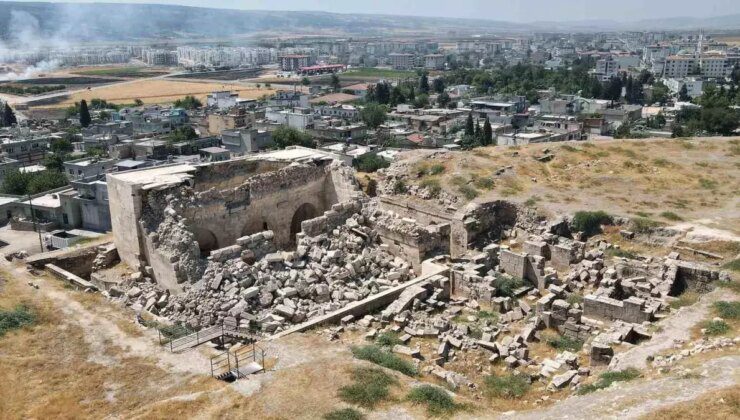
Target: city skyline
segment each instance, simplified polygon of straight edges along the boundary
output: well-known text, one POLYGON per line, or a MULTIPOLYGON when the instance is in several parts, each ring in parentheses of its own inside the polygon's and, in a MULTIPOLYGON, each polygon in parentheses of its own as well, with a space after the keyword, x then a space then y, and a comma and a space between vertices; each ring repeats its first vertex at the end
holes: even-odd
MULTIPOLYGON (((228 9, 286 11, 317 11, 347 14, 375 14, 478 19, 524 23, 544 21, 559 22, 582 21, 600 21, 633 22, 645 19, 665 19, 685 17, 707 18, 740 13, 740 3, 732 0, 710 0, 703 2, 700 9, 696 9, 696 2, 684 0, 671 1, 667 0, 660 0, 647 3, 639 0, 624 0, 619 5, 605 4, 596 5, 586 0, 565 1, 557 0, 534 0, 526 2, 518 2, 471 0, 461 0, 453 3, 440 0, 431 0, 423 2, 379 0, 372 2, 347 2, 336 0, 287 0, 279 2, 257 1, 219 0, 204 2, 196 0, 128 0, 124 1, 109 1, 105 3, 157 4, 228 9)), ((98 3, 94 1, 82 0, 52 1, 49 3, 98 3)))

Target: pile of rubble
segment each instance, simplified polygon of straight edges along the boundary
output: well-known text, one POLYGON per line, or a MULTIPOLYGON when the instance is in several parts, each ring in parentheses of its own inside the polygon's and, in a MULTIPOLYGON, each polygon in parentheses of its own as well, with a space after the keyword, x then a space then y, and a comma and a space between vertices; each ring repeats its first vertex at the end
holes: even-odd
POLYGON ((300 238, 295 251, 276 251, 271 230, 239 239, 236 245, 214 251, 209 258, 201 280, 186 288, 185 294, 171 296, 137 273, 134 284, 126 293, 116 293, 130 304, 137 304, 149 311, 167 318, 174 322, 197 328, 218 324, 228 319, 242 326, 257 326, 265 333, 279 332, 290 325, 337 310, 349 303, 360 300, 405 282, 413 273, 408 263, 392 256, 376 243, 373 230, 363 225, 364 217, 360 214, 355 214, 328 234, 300 238))
MULTIPOLYGON (((689 343, 687 347, 675 353, 655 357, 652 361, 652 366, 662 368, 668 368, 683 359, 690 356, 714 350, 730 348, 740 344, 740 337, 731 338, 729 337, 718 337, 714 338, 703 338, 689 343)), ((683 343, 678 342, 677 347, 683 343)))

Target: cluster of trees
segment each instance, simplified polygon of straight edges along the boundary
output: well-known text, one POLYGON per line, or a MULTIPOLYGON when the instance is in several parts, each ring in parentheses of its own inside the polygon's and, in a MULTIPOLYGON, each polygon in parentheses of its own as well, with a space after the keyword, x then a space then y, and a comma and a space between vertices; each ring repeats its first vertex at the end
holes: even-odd
POLYGON ((390 167, 390 163, 381 157, 374 153, 370 153, 361 156, 353 160, 353 165, 358 171, 365 172, 376 172, 378 169, 390 167))
POLYGON ((191 141, 197 139, 198 135, 196 131, 190 126, 183 126, 175 129, 167 136, 166 140, 170 145, 176 143, 187 141, 191 141))
POLYGON ((178 99, 173 103, 174 107, 179 108, 190 110, 201 108, 203 105, 201 101, 195 97, 190 95, 186 95, 183 99, 178 99))
POLYGON ((74 149, 73 143, 76 139, 77 133, 77 129, 68 129, 64 134, 62 138, 53 140, 50 144, 51 153, 44 158, 44 165, 48 171, 64 172, 63 163, 74 158, 71 155, 74 149))
POLYGON ((489 119, 486 118, 482 128, 479 121, 475 124, 472 114, 468 114, 465 126, 465 130, 461 142, 461 148, 468 150, 476 147, 483 146, 495 145, 492 129, 489 119))
MULTIPOLYGON (((418 108, 423 108, 430 105, 429 96, 431 89, 427 73, 421 73, 418 80, 412 79, 399 82, 396 86, 392 86, 389 82, 382 82, 370 86, 365 97, 365 101, 369 103, 377 103, 394 107, 400 104, 408 103, 418 108)), ((441 90, 445 89, 443 84, 441 90)))
POLYGON ((9 104, 5 103, 2 109, 2 118, 0 119, 0 123, 4 126, 11 126, 17 123, 17 117, 12 109, 9 104))
MULTIPOLYGON (((453 71, 446 75, 439 83, 448 85, 465 84, 473 86, 479 93, 488 94, 494 93, 524 95, 532 103, 538 103, 537 90, 552 88, 559 92, 571 94, 580 93, 581 96, 588 98, 605 99, 617 101, 621 99, 622 89, 626 91, 625 99, 628 103, 641 104, 646 100, 642 86, 655 84, 655 80, 649 71, 643 71, 637 76, 625 76, 615 77, 603 84, 589 72, 596 65, 592 58, 575 59, 570 67, 553 70, 549 70, 540 65, 520 63, 512 66, 500 66, 493 69, 484 69, 462 68, 453 71)), ((657 95, 665 100, 660 89, 657 95)), ((667 87, 664 92, 667 96, 667 87)))
POLYGON ((68 181, 64 173, 53 170, 46 170, 38 172, 22 172, 15 169, 6 172, 1 189, 4 194, 21 195, 36 194, 40 193, 67 185, 68 181))
POLYGON ((280 149, 295 145, 314 148, 315 146, 312 136, 308 134, 291 127, 285 126, 281 126, 272 132, 272 139, 276 147, 280 149))
POLYGON ((63 90, 67 87, 63 85, 30 86, 25 87, 6 84, 4 85, 0 85, 0 92, 5 93, 16 95, 36 95, 49 92, 63 90))

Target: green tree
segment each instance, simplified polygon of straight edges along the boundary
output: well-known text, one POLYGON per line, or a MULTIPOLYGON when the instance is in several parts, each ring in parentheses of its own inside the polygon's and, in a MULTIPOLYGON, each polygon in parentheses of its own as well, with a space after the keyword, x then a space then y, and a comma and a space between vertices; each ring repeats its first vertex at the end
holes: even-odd
POLYGON ((483 132, 482 143, 484 146, 491 145, 493 142, 493 134, 491 125, 488 117, 486 117, 485 122, 483 128, 483 132))
POLYGON ((451 100, 450 95, 445 92, 444 91, 438 95, 437 98, 437 103, 440 108, 446 108, 450 102, 451 100))
POLYGON ((192 127, 188 126, 182 126, 184 127, 179 127, 172 131, 167 138, 168 142, 175 143, 194 140, 198 138, 198 134, 192 127))
POLYGON ((47 170, 35 173, 28 184, 28 194, 36 194, 62 187, 68 184, 68 181, 64 173, 58 171, 47 170))
POLYGON ((374 103, 369 103, 361 110, 360 115, 362 120, 368 128, 372 129, 376 129, 386 121, 387 115, 386 106, 374 103))
POLYGON ((657 82, 659 83, 654 84, 652 88, 652 103, 658 103, 662 105, 668 102, 669 96, 669 90, 667 86, 661 82, 657 82))
POLYGON ((309 86, 311 83, 310 79, 307 77, 303 77, 301 81, 301 84, 304 86, 309 86))
POLYGON ((443 94, 445 87, 445 83, 443 78, 442 77, 438 77, 434 79, 432 83, 432 87, 433 91, 439 94, 443 94))
POLYGON ((272 139, 276 147, 280 149, 295 145, 313 148, 315 147, 314 141, 310 135, 288 126, 281 126, 272 132, 272 139))
POLYGON ((333 73, 332 74, 330 83, 333 91, 335 92, 339 92, 341 88, 341 82, 337 74, 333 73))
POLYGON ((469 113, 466 121, 465 130, 464 134, 467 136, 474 136, 475 132, 475 130, 473 118, 472 113, 469 113))
POLYGON ((3 125, 8 127, 17 124, 17 120, 16 116, 14 112, 8 103, 6 102, 4 106, 2 119, 3 125))
POLYGON ((190 110, 201 108, 203 106, 201 101, 195 97, 190 95, 186 95, 183 99, 179 99, 174 102, 174 107, 179 108, 190 110))
POLYGON ((468 150, 481 146, 479 138, 474 135, 470 135, 466 134, 462 137, 460 144, 461 148, 465 150, 468 150))
POLYGON ((138 98, 137 97, 134 101, 134 105, 138 107, 142 106, 144 104, 142 100, 138 98))
POLYGON ((427 74, 425 71, 421 76, 419 82, 419 89, 420 93, 427 94, 429 93, 430 88, 427 74))
POLYGON ((428 106, 429 104, 429 98, 427 94, 420 94, 415 98, 414 102, 414 106, 417 108, 424 108, 428 106))
POLYGON ((678 99, 683 102, 690 101, 690 96, 689 98, 688 92, 687 85, 685 84, 684 83, 678 93, 678 99))
POLYGON ((25 195, 27 192, 27 187, 32 175, 31 173, 22 172, 17 169, 12 169, 7 171, 4 177, 2 187, 2 192, 6 194, 17 195, 25 195))
POLYGON ((91 122, 91 118, 88 107, 87 103, 84 99, 80 101, 79 112, 80 118, 79 116, 80 123, 82 127, 87 127, 89 126, 91 122))

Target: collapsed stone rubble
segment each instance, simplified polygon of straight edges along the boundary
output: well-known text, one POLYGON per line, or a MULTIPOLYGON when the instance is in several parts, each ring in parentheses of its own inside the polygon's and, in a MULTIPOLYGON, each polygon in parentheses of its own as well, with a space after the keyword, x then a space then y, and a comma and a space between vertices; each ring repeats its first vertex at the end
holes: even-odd
POLYGON ((338 309, 351 302, 357 301, 402 283, 414 275, 409 263, 391 255, 375 241, 376 233, 364 224, 364 215, 354 213, 340 225, 335 219, 329 232, 322 232, 315 236, 301 235, 294 251, 279 251, 273 242, 274 234, 269 230, 238 239, 235 245, 213 251, 207 260, 201 280, 187 287, 184 294, 171 296, 141 275, 136 276, 137 281, 123 296, 127 303, 140 305, 147 310, 193 328, 200 328, 220 323, 227 320, 245 327, 258 328, 265 333, 279 332, 291 324, 299 323, 338 309))

